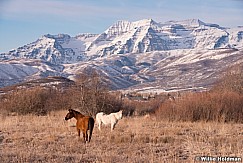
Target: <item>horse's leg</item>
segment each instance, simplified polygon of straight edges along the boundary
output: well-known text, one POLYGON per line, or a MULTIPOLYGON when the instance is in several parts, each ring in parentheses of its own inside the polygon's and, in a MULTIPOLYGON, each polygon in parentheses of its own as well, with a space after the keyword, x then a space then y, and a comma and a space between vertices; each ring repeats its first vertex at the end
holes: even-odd
POLYGON ((89 136, 88 142, 90 142, 92 134, 92 131, 90 131, 89 136))
POLYGON ((80 139, 80 129, 77 128, 78 136, 80 139))
POLYGON ((89 134, 89 138, 88 142, 90 142, 92 136, 92 132, 94 127, 95 122, 93 118, 91 117, 89 120, 88 126, 89 134))
POLYGON ((86 129, 86 141, 88 141, 88 134, 86 129))
POLYGON ((101 132, 101 126, 102 122, 100 120, 98 123, 98 127, 101 132))
POLYGON ((115 124, 113 123, 111 123, 111 131, 113 131, 115 126, 115 124))
POLYGON ((111 123, 111 131, 114 130, 115 126, 117 123, 117 121, 114 121, 116 122, 111 123))
POLYGON ((86 142, 85 137, 86 139, 86 135, 84 131, 83 134, 84 144, 86 142))

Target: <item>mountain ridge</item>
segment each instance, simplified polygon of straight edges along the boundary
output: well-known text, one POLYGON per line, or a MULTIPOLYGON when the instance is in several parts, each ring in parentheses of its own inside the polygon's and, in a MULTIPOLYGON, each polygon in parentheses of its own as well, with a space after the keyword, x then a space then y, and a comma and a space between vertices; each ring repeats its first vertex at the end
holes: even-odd
MULTIPOLYGON (((20 66, 15 65, 31 65, 32 73, 27 72, 24 75, 17 78, 16 71, 8 71, 3 65, 0 65, 1 69, 5 71, 4 75, 0 75, 0 80, 4 79, 2 86, 8 85, 8 78, 12 80, 16 75, 16 83, 22 80, 27 80, 55 75, 74 78, 75 74, 86 68, 97 69, 104 76, 110 80, 114 89, 125 89, 143 87, 160 87, 166 89, 171 89, 168 87, 193 87, 198 88, 202 87, 206 88, 214 83, 220 72, 225 71, 225 67, 220 68, 221 62, 228 66, 242 62, 243 27, 229 28, 222 27, 216 24, 206 23, 198 19, 190 19, 178 21, 170 21, 163 23, 156 22, 152 19, 145 19, 133 22, 119 20, 103 32, 99 34, 83 33, 77 35, 73 37, 67 34, 62 34, 54 35, 48 34, 44 35, 35 41, 31 43, 5 53, 0 54, 1 63, 13 64, 12 60, 17 60, 15 64, 12 68, 17 70, 20 66), (198 72, 195 72, 189 65, 194 65, 198 72), (212 79, 202 75, 204 74, 212 76, 212 79), (197 82, 190 84, 190 78, 197 82), (227 58, 236 60, 231 63, 227 58), (188 80, 182 77, 188 74, 188 80), (205 69, 211 65, 211 70, 205 69), (38 60, 38 65, 33 64, 38 60), (202 84, 205 80, 207 84, 202 84), (192 76, 198 76, 197 79, 192 76), (179 75, 178 79, 175 75, 179 75), (215 63, 215 65, 210 64, 215 63)), ((9 82, 10 85, 15 82, 9 82)))

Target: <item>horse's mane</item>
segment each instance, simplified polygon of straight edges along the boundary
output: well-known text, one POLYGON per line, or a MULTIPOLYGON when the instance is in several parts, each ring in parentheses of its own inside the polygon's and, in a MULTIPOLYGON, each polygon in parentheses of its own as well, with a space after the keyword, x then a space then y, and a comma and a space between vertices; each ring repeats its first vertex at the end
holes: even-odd
POLYGON ((72 113, 78 114, 84 116, 81 112, 71 109, 69 109, 69 112, 74 112, 72 113))

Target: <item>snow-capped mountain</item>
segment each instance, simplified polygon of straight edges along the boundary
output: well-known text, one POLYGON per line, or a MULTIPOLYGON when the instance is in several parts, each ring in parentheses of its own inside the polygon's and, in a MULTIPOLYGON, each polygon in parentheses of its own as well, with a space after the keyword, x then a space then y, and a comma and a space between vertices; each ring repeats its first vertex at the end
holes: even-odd
POLYGON ((4 53, 0 55, 1 60, 2 59, 14 59, 18 58, 33 59, 40 59, 44 61, 47 61, 53 64, 58 64, 69 63, 78 62, 84 60, 85 55, 85 42, 89 42, 90 38, 92 38, 96 35, 89 34, 85 34, 79 35, 73 38, 68 35, 65 34, 53 35, 48 34, 43 36, 36 41, 34 42, 19 48, 12 50, 8 53, 4 53))
POLYGON ((15 78, 19 80, 29 79, 32 77, 41 77, 51 75, 59 75, 67 77, 71 77, 84 69, 91 68, 97 69, 105 76, 110 78, 114 88, 127 88, 131 86, 138 87, 145 86, 149 87, 154 86, 169 89, 172 87, 206 87, 214 82, 226 65, 231 65, 242 61, 243 33, 243 27, 239 27, 231 29, 222 27, 216 24, 205 23, 197 19, 192 19, 180 21, 170 21, 163 23, 158 23, 151 19, 146 19, 133 22, 125 21, 119 21, 111 26, 101 34, 82 34, 72 37, 66 34, 52 35, 48 34, 43 36, 36 41, 5 53, 0 54, 1 64, 0 80, 4 78, 5 84, 8 77, 11 81, 15 78), (21 68, 26 75, 16 76, 15 71, 21 68), (20 65, 15 65, 9 60, 15 60, 17 59, 20 65), (38 60, 39 66, 30 64, 30 58, 33 63, 38 60), (11 65, 14 70, 8 71, 6 64, 11 65), (24 70, 29 66, 31 70, 24 70))

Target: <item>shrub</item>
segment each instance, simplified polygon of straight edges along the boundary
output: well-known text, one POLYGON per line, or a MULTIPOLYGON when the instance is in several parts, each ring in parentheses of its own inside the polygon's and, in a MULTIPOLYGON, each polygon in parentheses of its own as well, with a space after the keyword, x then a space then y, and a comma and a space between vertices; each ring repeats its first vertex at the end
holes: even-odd
POLYGON ((48 88, 35 87, 37 88, 24 89, 18 90, 14 90, 10 93, 7 94, 3 97, 2 98, 0 102, 1 107, 1 111, 5 112, 7 114, 12 113, 16 113, 21 115, 30 114, 41 115, 45 115, 49 112, 53 110, 60 110, 64 108, 67 108, 69 104, 64 96, 64 94, 59 91, 52 89, 48 88))
POLYGON ((36 88, 34 89, 30 89, 14 91, 6 95, 4 100, 0 103, 3 107, 3 109, 9 112, 14 112, 18 114, 27 114, 31 113, 35 114, 40 115, 46 114, 48 112, 45 109, 45 108, 44 104, 48 97, 48 93, 47 91, 40 88, 36 88))
POLYGON ((238 64, 230 68, 229 69, 224 75, 212 89, 213 91, 222 92, 228 91, 235 92, 241 94, 243 94, 243 64, 238 64))
POLYGON ((143 115, 150 114, 154 113, 157 108, 159 107, 162 102, 163 101, 159 98, 154 98, 156 99, 151 99, 146 101, 138 100, 133 100, 127 99, 123 100, 122 106, 128 110, 128 115, 132 115, 139 116, 143 115))
POLYGON ((243 123, 243 70, 243 65, 239 64, 230 68, 219 81, 215 85, 210 91, 198 93, 188 93, 183 96, 179 99, 174 102, 168 101, 164 103, 157 109, 155 113, 158 118, 165 119, 171 121, 176 121, 174 120, 183 121, 207 121, 228 122, 232 122, 243 123))
POLYGON ((180 99, 179 99, 174 102, 168 101, 164 103, 157 109, 155 113, 158 118, 163 119, 170 121, 193 121, 191 122, 200 121, 207 121, 228 122, 232 122, 243 123, 243 96, 237 93, 233 92, 226 92, 222 93, 214 92, 204 92, 200 93, 189 93, 185 95, 180 99))

